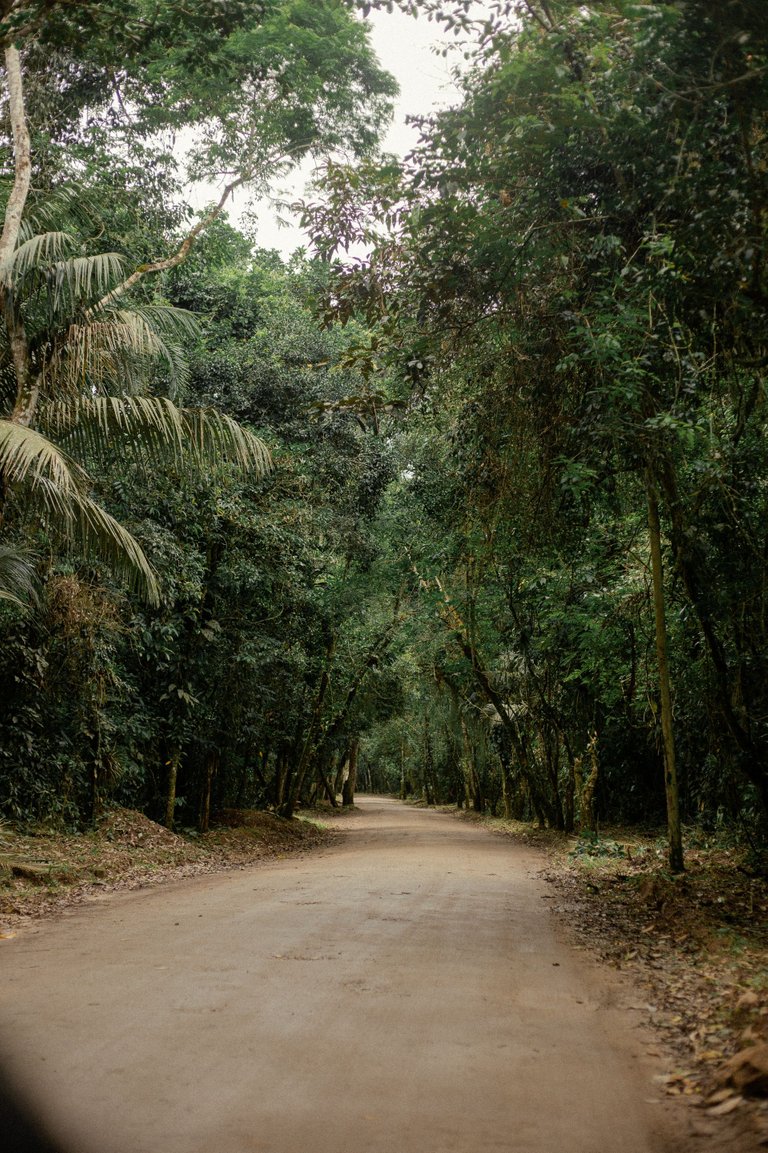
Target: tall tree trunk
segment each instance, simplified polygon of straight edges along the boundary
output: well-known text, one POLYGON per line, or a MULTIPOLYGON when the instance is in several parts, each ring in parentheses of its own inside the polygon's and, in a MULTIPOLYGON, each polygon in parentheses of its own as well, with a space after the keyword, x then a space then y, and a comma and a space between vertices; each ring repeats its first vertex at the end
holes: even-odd
POLYGON ((569 756, 568 761, 568 777, 566 782, 563 808, 564 814, 564 831, 569 834, 573 832, 575 827, 575 810, 576 780, 574 759, 569 756))
POLYGON ((288 752, 282 747, 276 755, 275 767, 274 790, 274 806, 277 812, 282 813, 283 804, 290 785, 290 765, 288 752))
POLYGON ((467 807, 472 807, 473 812, 482 813, 485 808, 485 801, 481 784, 476 765, 475 751, 464 716, 460 716, 460 721, 462 736, 462 757, 467 807))
POLYGON ((338 758, 335 770, 333 787, 335 796, 342 792, 345 771, 349 754, 349 750, 347 746, 343 751, 338 758))
MULTIPOLYGON (((333 650, 329 650, 328 679, 319 694, 316 708, 301 758, 301 773, 297 769, 295 789, 299 791, 310 766, 321 761, 323 753, 342 732, 358 693, 370 672, 376 667, 381 657, 393 640, 396 628, 399 622, 399 610, 396 604, 393 620, 374 641, 369 649, 364 661, 355 674, 344 701, 338 712, 324 726, 321 722, 322 707, 328 687, 333 650)), ((298 791, 294 794, 298 800, 298 791)))
POLYGON ((546 769, 546 775, 550 786, 549 791, 551 795, 556 829, 563 831, 565 827, 565 808, 561 797, 560 782, 560 743, 558 730, 543 723, 540 729, 540 737, 546 769))
POLYGON ((400 745, 400 799, 405 800, 408 795, 406 772, 405 765, 405 746, 403 741, 401 738, 400 745))
POLYGON ((321 763, 316 766, 316 772, 327 798, 332 807, 338 808, 336 780, 336 770, 332 762, 328 767, 327 771, 321 763))
POLYGON ((32 374, 25 330, 14 300, 11 264, 18 240, 31 181, 31 146, 25 111, 21 59, 17 49, 10 44, 5 50, 5 63, 7 82, 9 113, 13 139, 14 161, 14 181, 6 206, 0 244, 0 299, 16 380, 16 394, 11 418, 14 422, 27 426, 33 423, 39 397, 39 382, 32 374))
POLYGON ((351 807, 354 803, 355 792, 357 783, 357 772, 359 748, 359 739, 355 738, 350 741, 348 756, 348 772, 343 784, 342 797, 342 803, 344 807, 351 807))
POLYGON ((502 726, 498 743, 498 752, 500 768, 502 795, 503 812, 505 819, 509 820, 513 819, 512 776, 509 752, 509 738, 502 726))
POLYGON ((668 652, 658 496, 652 477, 647 474, 648 519, 652 572, 657 661, 660 693, 662 738, 664 758, 664 771, 669 843, 669 866, 673 873, 684 872, 684 863, 675 752, 671 689, 668 662, 668 652))
POLYGON ((595 800, 595 796, 599 775, 598 738, 596 731, 591 733, 587 747, 589 755, 590 765, 588 774, 584 772, 583 759, 579 757, 580 781, 579 796, 580 828, 593 833, 597 833, 597 822, 595 800))
POLYGON ((165 814, 164 821, 165 827, 172 831, 174 827, 178 773, 181 757, 181 751, 180 747, 174 747, 171 751, 167 766, 168 771, 167 778, 165 804, 165 814))
POLYGON ((763 727, 750 724, 749 711, 735 706, 739 693, 739 671, 731 666, 725 644, 718 631, 718 623, 709 592, 711 577, 707 572, 701 550, 692 545, 679 488, 675 466, 669 459, 663 459, 658 466, 658 477, 670 519, 670 541, 675 564, 695 612, 709 653, 718 691, 717 704, 726 727, 742 754, 740 762, 742 770, 758 792, 765 817, 768 823, 768 748, 764 739, 756 735, 763 727))
POLYGON ((433 756, 429 714, 425 711, 423 722, 423 752, 422 771, 425 799, 427 806, 431 806, 434 802, 432 788, 433 766, 433 756))
POLYGON ((4 54, 8 92, 9 114, 12 129, 15 167, 14 182, 6 206, 2 233, 0 237, 0 268, 4 285, 6 281, 7 268, 16 247, 31 181, 31 147, 25 112, 21 63, 19 52, 13 45, 7 45, 4 54))
POLYGON ((253 742, 249 742, 242 756, 239 771, 237 777, 237 790, 235 798, 235 804, 237 808, 244 808, 249 800, 253 802, 253 778, 257 781, 261 790, 262 798, 267 798, 270 792, 270 788, 267 777, 267 767, 270 754, 269 750, 255 750, 253 742))
POLYGON ((494 708, 510 740, 520 775, 528 790, 533 808, 542 826, 560 827, 563 815, 559 812, 559 798, 557 807, 551 798, 545 795, 531 760, 529 744, 523 725, 519 727, 501 694, 494 686, 491 675, 485 667, 478 650, 469 637, 468 631, 458 612, 438 580, 436 584, 443 596, 443 605, 439 611, 439 615, 453 636, 470 665, 477 683, 488 701, 494 708))
POLYGON ((220 756, 218 750, 212 750, 207 753, 205 760, 205 775, 199 822, 199 830, 202 834, 208 831, 210 823, 211 800, 212 784, 219 766, 220 756))

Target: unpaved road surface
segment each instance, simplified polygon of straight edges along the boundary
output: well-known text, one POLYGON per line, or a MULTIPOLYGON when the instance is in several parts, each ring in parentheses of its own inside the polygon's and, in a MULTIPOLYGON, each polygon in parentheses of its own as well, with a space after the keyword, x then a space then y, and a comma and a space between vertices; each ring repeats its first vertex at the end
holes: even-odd
POLYGON ((610 982, 560 940, 548 907, 539 854, 447 816, 379 798, 362 798, 339 843, 310 856, 107 898, 0 943, 0 1036, 18 1074, 35 1087, 74 1153, 603 1153, 661 1153, 680 1148, 680 1109, 657 1099, 653 1065, 629 990, 610 982))

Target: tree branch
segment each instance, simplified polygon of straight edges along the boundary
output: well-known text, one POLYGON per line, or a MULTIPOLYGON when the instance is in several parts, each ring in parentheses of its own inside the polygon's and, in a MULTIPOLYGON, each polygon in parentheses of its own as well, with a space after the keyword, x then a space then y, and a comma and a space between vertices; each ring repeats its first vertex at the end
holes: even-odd
MULTIPOLYGON (((120 298, 148 274, 172 270, 185 260, 199 235, 217 219, 236 189, 248 183, 255 175, 254 171, 247 170, 226 184, 218 201, 205 216, 192 227, 178 249, 172 256, 154 261, 138 266, 127 278, 108 293, 86 312, 86 319, 91 319, 99 311, 120 298)), ((274 156, 265 162, 272 165, 283 163, 296 154, 307 151, 310 146, 305 142, 297 145, 280 156, 274 156)))
POLYGON ((178 249, 172 256, 141 265, 122 282, 109 292, 86 313, 88 320, 101 309, 117 300, 148 274, 172 270, 184 261, 198 236, 220 215, 229 199, 236 189, 248 181, 249 174, 242 174, 226 185, 216 205, 202 218, 194 226, 189 232, 178 249))

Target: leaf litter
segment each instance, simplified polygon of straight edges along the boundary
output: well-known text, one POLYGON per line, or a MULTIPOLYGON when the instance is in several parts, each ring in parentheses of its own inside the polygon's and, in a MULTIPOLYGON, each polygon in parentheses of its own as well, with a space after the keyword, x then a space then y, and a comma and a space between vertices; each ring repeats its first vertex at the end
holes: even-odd
POLYGON ((747 856, 738 849, 700 839, 687 849, 685 874, 675 876, 667 871, 658 838, 631 836, 619 830, 609 852, 590 852, 590 846, 572 838, 553 852, 545 876, 558 894, 555 910, 575 937, 612 968, 627 971, 647 995, 646 1018, 661 1037, 675 1067, 661 1079, 660 1089, 668 1095, 688 1098, 709 1118, 735 1117, 739 1123, 736 1149, 768 1146, 768 882, 751 871, 747 856))
POLYGON ((56 913, 63 908, 92 900, 101 894, 159 884, 169 880, 248 866, 280 856, 305 852, 335 836, 315 823, 300 819, 289 821, 264 811, 224 809, 205 835, 193 831, 171 832, 138 812, 122 808, 107 810, 94 829, 84 833, 64 832, 48 828, 14 828, 6 824, 0 852, 0 941, 11 939, 26 922, 56 913))

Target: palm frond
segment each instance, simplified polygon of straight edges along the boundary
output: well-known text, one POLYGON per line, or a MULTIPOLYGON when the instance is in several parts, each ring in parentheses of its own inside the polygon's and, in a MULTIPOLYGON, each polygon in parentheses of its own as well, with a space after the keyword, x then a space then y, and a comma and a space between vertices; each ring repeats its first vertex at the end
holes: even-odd
MULTIPOLYGON (((28 514, 36 514, 44 520, 48 532, 61 541, 64 547, 101 560, 115 576, 141 595, 152 605, 160 604, 160 590, 157 577, 139 543, 131 533, 86 493, 76 490, 71 491, 65 499, 49 479, 43 478, 31 493, 22 486, 14 494, 23 504, 28 514)), ((2 573, 0 569, 0 587, 2 587, 2 573)))
POLYGON ((62 260, 75 242, 73 237, 68 233, 59 231, 34 234, 19 244, 13 253, 4 271, 6 284, 17 283, 30 272, 62 260))
POLYGON ((53 531, 58 531, 66 540, 103 559, 115 573, 141 592, 153 604, 159 603, 159 589, 157 579, 139 544, 129 532, 89 497, 85 489, 89 479, 83 469, 37 431, 0 419, 0 474, 13 491, 18 503, 28 512, 36 512, 45 517, 53 531))
POLYGON ((227 460, 259 476, 265 475, 271 468, 270 452, 264 442, 232 419, 214 409, 181 409, 165 398, 79 397, 70 402, 47 405, 41 415, 50 434, 75 456, 85 460, 114 452, 117 441, 140 459, 155 462, 166 458, 178 463, 183 461, 209 467, 219 459, 227 460))
POLYGON ((4 419, 0 419, 0 473, 6 482, 15 485, 22 484, 34 490, 45 480, 49 481, 62 496, 65 501, 71 492, 80 488, 86 479, 85 473, 67 454, 36 430, 4 419))
POLYGON ((128 357, 165 362, 172 381, 178 388, 187 382, 188 375, 188 359, 184 349, 198 338, 200 331, 199 322, 193 314, 170 306, 148 305, 116 310, 113 314, 113 320, 124 340, 125 353, 128 357))
POLYGON ((212 408, 182 410, 187 431, 187 442, 193 446, 196 457, 203 464, 221 456, 248 471, 252 471, 258 476, 265 476, 272 468, 271 456, 266 443, 230 417, 212 408))
POLYGON ((99 388, 115 387, 119 383, 127 393, 139 391, 146 386, 148 366, 161 361, 167 364, 173 382, 180 386, 187 379, 188 367, 184 346, 197 336, 199 330, 196 320, 191 314, 166 306, 145 306, 140 308, 105 311, 83 323, 72 324, 46 366, 46 377, 70 393, 89 385, 99 388))
POLYGON ((93 229, 101 214, 101 209, 96 200, 81 184, 61 184, 52 190, 47 190, 41 199, 36 199, 33 192, 28 200, 20 232, 21 240, 28 239, 36 233, 60 228, 63 222, 81 228, 87 233, 93 229))
POLYGON ((54 438, 81 459, 91 459, 114 453, 117 443, 127 444, 141 455, 180 459, 183 454, 185 430, 180 411, 171 402, 153 398, 81 397, 68 401, 49 404, 41 411, 41 422, 54 438))
MULTIPOLYGON (((152 303, 152 304, 131 305, 130 314, 142 320, 156 332, 165 338, 188 340, 192 338, 197 338, 200 334, 200 322, 196 314, 189 311, 175 306, 152 303)), ((115 310, 115 315, 120 316, 124 314, 126 310, 115 310)))
POLYGON ((156 606, 161 602, 160 588, 156 574, 138 542, 130 532, 97 503, 81 492, 70 504, 68 537, 74 544, 78 544, 86 554, 98 556, 116 576, 125 580, 129 587, 143 595, 149 603, 156 606))
POLYGON ((120 253, 108 252, 82 257, 74 257, 53 263, 48 273, 49 286, 52 294, 52 306, 55 311, 64 305, 102 297, 116 281, 123 277, 126 261, 120 253))
MULTIPOLYGON (((47 518, 47 529, 62 540, 67 547, 80 550, 84 555, 99 558, 116 576, 142 595, 153 605, 160 604, 160 590, 157 577, 139 543, 131 533, 86 493, 76 489, 70 492, 65 501, 53 491, 55 486, 45 477, 34 490, 36 501, 26 501, 28 511, 37 511, 34 506, 39 504, 39 511, 44 515, 55 509, 57 515, 47 518)), ((16 496, 25 496, 23 489, 16 496)))
POLYGON ((58 347, 46 367, 46 377, 54 381, 65 392, 79 391, 90 386, 98 388, 113 387, 119 382, 129 392, 145 384, 148 363, 160 359, 164 350, 162 341, 146 326, 127 323, 122 319, 109 319, 71 325, 64 340, 58 347))
POLYGON ((25 609, 37 603, 38 599, 37 583, 35 577, 34 561, 31 556, 20 549, 9 545, 0 545, 0 600, 7 600, 25 609))

